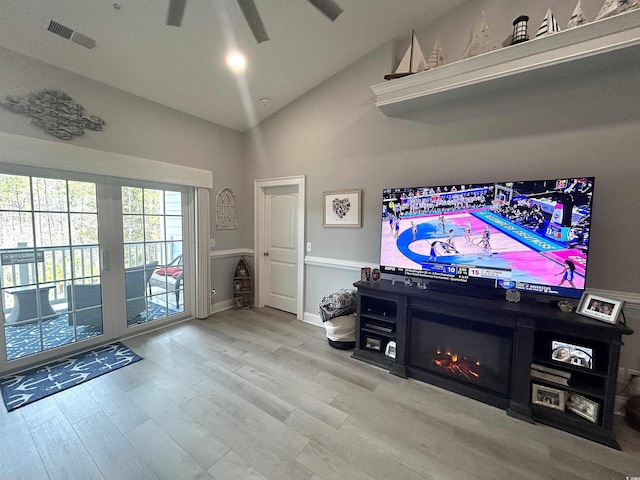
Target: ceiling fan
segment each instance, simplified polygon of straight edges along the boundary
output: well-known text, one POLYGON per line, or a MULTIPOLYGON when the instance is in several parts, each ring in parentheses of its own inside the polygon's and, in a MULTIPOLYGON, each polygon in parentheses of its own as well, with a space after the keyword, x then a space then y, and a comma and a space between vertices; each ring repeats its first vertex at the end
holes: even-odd
MULTIPOLYGON (((260 43, 269 40, 269 39, 255 4, 253 0, 236 0, 257 42, 260 43)), ((187 0, 169 0, 169 6, 166 24, 179 27, 181 24, 187 0)), ((343 11, 340 6, 332 0, 306 0, 318 9, 333 22, 343 11)))

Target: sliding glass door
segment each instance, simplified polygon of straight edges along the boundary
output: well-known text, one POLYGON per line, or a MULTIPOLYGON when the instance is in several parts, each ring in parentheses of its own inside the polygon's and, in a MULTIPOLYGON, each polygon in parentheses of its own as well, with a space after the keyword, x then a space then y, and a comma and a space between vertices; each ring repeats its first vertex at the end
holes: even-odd
POLYGON ((184 276, 183 245, 183 195, 182 191, 140 187, 122 186, 122 203, 125 279, 127 315, 127 325, 132 326, 151 321, 184 311, 184 276))
POLYGON ((185 244, 185 214, 189 209, 187 188, 136 182, 125 183, 120 179, 86 175, 76 176, 59 172, 14 168, 0 170, 0 291, 2 313, 2 327, 0 333, 0 366, 13 360, 20 363, 28 357, 35 359, 50 357, 54 348, 71 349, 78 342, 96 343, 107 338, 124 337, 130 328, 140 328, 144 324, 187 313, 185 287, 191 283, 185 277, 186 254, 190 250, 185 244))
POLYGON ((98 232, 96 183, 33 176, 0 174, 0 260, 2 267, 0 285, 4 315, 4 332, 7 360, 12 360, 102 334, 103 329, 98 232))

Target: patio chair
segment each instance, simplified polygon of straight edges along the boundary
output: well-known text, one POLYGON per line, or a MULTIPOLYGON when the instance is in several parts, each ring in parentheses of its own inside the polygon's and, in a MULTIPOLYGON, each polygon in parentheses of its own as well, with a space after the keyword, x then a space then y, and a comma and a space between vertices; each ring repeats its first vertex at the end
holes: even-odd
MULTIPOLYGON (((102 305, 101 284, 75 284, 67 286, 67 295, 69 310, 69 324, 73 325, 74 319, 76 325, 85 325, 90 326, 98 330, 102 330, 102 308, 90 308, 102 305)), ((153 271, 157 266, 157 260, 146 264, 125 269, 126 317, 128 326, 139 321, 141 314, 147 309, 145 294, 147 285, 153 271)))
POLYGON ((182 255, 179 255, 168 264, 154 271, 149 281, 149 288, 151 294, 151 287, 159 287, 168 292, 174 291, 176 302, 176 309, 179 305, 180 301, 180 291, 182 284, 184 275, 183 266, 183 259, 182 255))

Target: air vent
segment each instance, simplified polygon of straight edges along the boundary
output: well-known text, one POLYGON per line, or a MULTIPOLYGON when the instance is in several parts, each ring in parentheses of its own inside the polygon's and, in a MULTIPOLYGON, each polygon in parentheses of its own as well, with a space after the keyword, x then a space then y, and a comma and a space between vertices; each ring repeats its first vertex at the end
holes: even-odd
POLYGON ((47 30, 62 37, 68 39, 70 39, 73 33, 75 32, 71 29, 54 21, 50 21, 50 23, 47 30))
POLYGON ((89 49, 93 49, 96 45, 96 40, 92 39, 92 38, 82 34, 68 27, 51 20, 47 29, 49 31, 64 38, 72 41, 77 44, 89 49))
POLYGON ((93 39, 87 36, 77 32, 75 32, 70 40, 76 43, 89 49, 93 49, 96 45, 96 41, 93 39))
POLYGON ((184 13, 186 2, 186 0, 170 0, 169 7, 166 24, 172 26, 180 26, 181 24, 184 13))

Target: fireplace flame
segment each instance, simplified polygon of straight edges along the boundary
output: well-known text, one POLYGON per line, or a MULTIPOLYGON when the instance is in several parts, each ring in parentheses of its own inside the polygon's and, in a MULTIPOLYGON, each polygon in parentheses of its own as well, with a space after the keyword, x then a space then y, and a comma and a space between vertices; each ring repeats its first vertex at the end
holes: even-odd
POLYGON ((465 357, 461 357, 456 353, 452 353, 448 349, 443 356, 441 348, 437 348, 436 351, 437 358, 433 359, 433 363, 447 372, 457 376, 461 376, 467 378, 480 378, 480 374, 476 369, 476 367, 480 366, 480 361, 471 361, 465 357))

